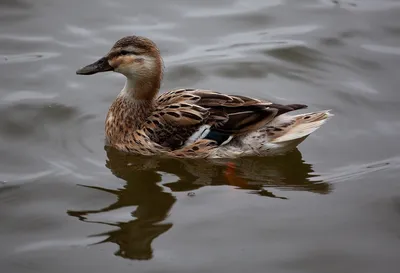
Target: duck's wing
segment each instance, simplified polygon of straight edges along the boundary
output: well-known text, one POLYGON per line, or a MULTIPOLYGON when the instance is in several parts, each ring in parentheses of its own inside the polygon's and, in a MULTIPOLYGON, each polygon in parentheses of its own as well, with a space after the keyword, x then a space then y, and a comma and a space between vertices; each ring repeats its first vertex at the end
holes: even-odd
POLYGON ((201 98, 195 103, 198 105, 209 109, 211 118, 216 117, 224 117, 224 122, 214 123, 210 131, 221 133, 228 135, 242 135, 259 129, 280 115, 295 110, 306 108, 308 106, 301 104, 296 104, 284 105, 271 102, 272 101, 261 100, 249 97, 238 95, 228 95, 206 90, 193 90, 192 93, 201 98))
POLYGON ((167 92, 158 97, 155 102, 156 107, 152 114, 147 120, 143 129, 147 136, 153 141, 162 146, 171 150, 175 150, 185 146, 186 141, 202 126, 207 123, 210 118, 210 113, 209 109, 196 104, 201 98, 184 89, 180 89, 167 92))
POLYGON ((193 143, 200 139, 206 139, 220 144, 231 136, 240 135, 257 130, 272 120, 277 116, 287 112, 307 107, 304 105, 281 105, 270 102, 242 96, 232 95, 228 95, 208 90, 192 89, 179 89, 167 92, 158 97, 156 101, 156 109, 150 117, 145 125, 144 130, 151 139, 164 147, 168 147, 174 150, 193 143))

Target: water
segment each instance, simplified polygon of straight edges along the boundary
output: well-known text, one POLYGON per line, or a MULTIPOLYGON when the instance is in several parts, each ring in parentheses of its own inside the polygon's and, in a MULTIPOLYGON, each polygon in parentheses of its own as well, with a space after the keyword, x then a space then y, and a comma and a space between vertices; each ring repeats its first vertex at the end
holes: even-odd
POLYGON ((317 0, 253 0, 167 1, 89 0, 85 1, 3 0, 0 4, 0 264, 1 272, 246 272, 398 272, 400 256, 400 144, 399 72, 400 50, 400 2, 392 0, 349 0, 339 1, 317 0), (306 103, 310 110, 332 109, 335 117, 299 146, 299 150, 279 158, 250 158, 237 160, 235 174, 223 161, 213 165, 209 162, 135 157, 104 149, 104 119, 108 107, 123 85, 123 77, 113 74, 80 77, 75 75, 75 70, 103 55, 118 38, 131 34, 148 36, 157 42, 165 59, 166 73, 163 90, 178 87, 197 87, 291 103, 306 103))

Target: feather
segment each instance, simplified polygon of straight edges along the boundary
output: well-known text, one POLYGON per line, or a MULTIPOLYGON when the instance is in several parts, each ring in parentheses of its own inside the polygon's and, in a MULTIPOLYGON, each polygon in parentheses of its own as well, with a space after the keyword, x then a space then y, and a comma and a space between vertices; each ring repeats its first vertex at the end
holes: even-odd
POLYGON ((273 143, 282 143, 299 139, 306 137, 319 128, 323 124, 327 121, 327 119, 333 116, 329 111, 319 111, 321 112, 316 112, 297 115, 292 117, 294 122, 289 126, 282 128, 279 135, 275 136, 271 141, 273 143))
POLYGON ((201 139, 205 138, 210 131, 211 126, 207 124, 201 126, 186 140, 185 145, 186 146, 192 144, 198 140, 201 139))
POLYGON ((165 93, 159 96, 155 102, 156 107, 144 126, 144 128, 150 139, 164 147, 174 150, 190 145, 201 139, 206 139, 214 141, 219 145, 226 144, 235 137, 259 130, 268 123, 278 116, 288 112, 306 107, 300 104, 282 105, 243 96, 224 94, 208 90, 192 89, 177 89, 165 93))

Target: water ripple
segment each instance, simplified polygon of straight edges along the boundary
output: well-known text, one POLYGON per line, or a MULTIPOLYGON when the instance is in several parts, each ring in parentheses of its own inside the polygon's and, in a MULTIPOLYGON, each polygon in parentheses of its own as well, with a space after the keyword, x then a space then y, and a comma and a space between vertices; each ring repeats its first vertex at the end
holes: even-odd
POLYGON ((29 52, 31 53, 16 54, 4 56, 3 58, 0 58, 0 64, 11 63, 22 63, 38 61, 45 59, 47 59, 56 57, 60 56, 60 53, 52 52, 29 52))
POLYGON ((362 47, 366 49, 371 51, 385 54, 396 55, 400 55, 400 47, 392 47, 388 46, 378 45, 368 44, 370 45, 362 45, 362 47))

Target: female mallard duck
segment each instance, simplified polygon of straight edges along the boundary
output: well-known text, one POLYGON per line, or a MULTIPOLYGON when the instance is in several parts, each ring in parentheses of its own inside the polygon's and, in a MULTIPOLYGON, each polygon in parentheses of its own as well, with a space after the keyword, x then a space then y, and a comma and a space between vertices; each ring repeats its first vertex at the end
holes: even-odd
POLYGON ((315 112, 296 115, 287 115, 291 111, 306 108, 306 105, 298 104, 283 105, 263 100, 235 95, 229 95, 203 89, 181 89, 169 91, 158 96, 163 73, 163 63, 158 49, 154 42, 144 37, 128 36, 117 41, 107 55, 94 63, 79 69, 76 73, 82 75, 91 75, 99 72, 112 71, 123 74, 127 79, 124 87, 109 109, 105 123, 106 139, 109 145, 126 152, 147 155, 163 155, 192 158, 232 158, 242 156, 261 156, 281 154, 294 148, 310 134, 321 126, 331 115, 328 111, 315 112))

